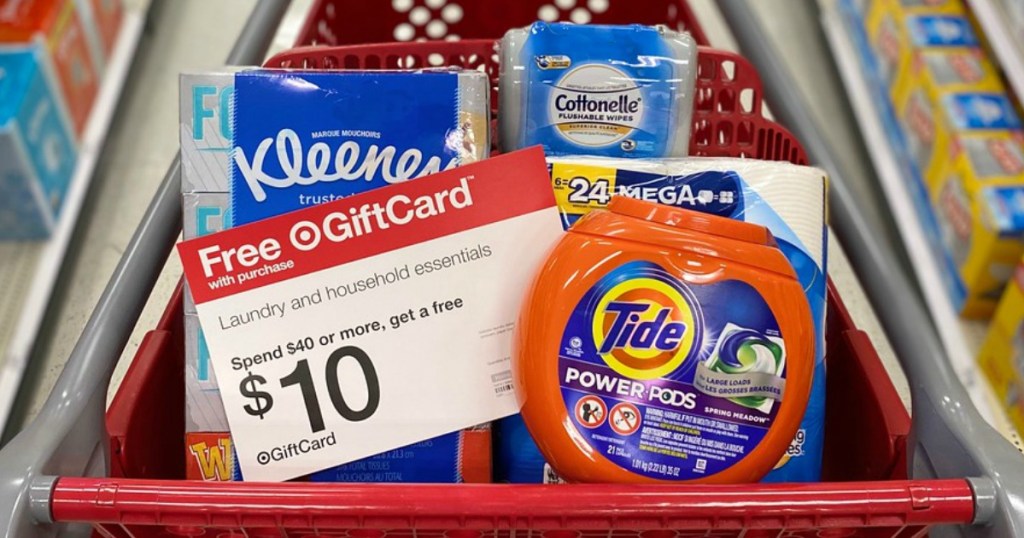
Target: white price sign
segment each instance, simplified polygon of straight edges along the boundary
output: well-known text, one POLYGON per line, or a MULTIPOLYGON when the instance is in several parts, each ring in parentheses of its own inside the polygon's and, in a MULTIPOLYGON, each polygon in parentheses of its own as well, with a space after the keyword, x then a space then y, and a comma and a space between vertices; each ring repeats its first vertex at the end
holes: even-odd
POLYGON ((512 388, 511 341, 522 298, 546 253, 562 233, 542 150, 533 148, 185 242, 178 246, 212 358, 243 476, 248 480, 286 480, 506 416, 519 411, 512 388))

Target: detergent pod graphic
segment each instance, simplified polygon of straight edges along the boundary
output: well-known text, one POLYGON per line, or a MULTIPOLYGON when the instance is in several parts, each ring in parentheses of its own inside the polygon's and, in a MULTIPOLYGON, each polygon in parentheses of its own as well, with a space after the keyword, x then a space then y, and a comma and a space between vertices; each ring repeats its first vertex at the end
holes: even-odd
MULTIPOLYGON (((737 384, 741 379, 751 381, 750 385, 756 386, 759 381, 770 387, 784 369, 785 347, 781 338, 766 335, 758 331, 729 324, 718 340, 718 347, 710 360, 700 365, 703 382, 698 379, 698 387, 705 391, 715 390, 708 385, 716 380, 721 384, 737 384)), ((773 401, 782 392, 773 390, 768 394, 759 394, 755 391, 748 390, 746 395, 729 398, 735 404, 768 412, 773 401)))
POLYGON ((757 481, 773 468, 794 438, 808 401, 814 365, 814 328, 807 300, 791 266, 765 227, 628 198, 614 197, 607 211, 594 211, 581 218, 560 241, 540 271, 524 305, 513 363, 524 421, 543 454, 559 476, 573 482, 648 482, 681 481, 732 483, 757 481))

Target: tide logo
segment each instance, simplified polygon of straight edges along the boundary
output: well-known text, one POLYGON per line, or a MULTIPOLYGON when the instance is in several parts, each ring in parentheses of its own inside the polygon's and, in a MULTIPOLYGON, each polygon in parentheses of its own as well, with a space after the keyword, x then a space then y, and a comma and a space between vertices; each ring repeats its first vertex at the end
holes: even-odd
POLYGON ((643 380, 660 378, 676 370, 693 351, 696 332, 694 310, 688 297, 677 287, 658 279, 644 277, 631 279, 613 287, 599 300, 592 323, 593 338, 600 355, 613 370, 630 378, 643 380))

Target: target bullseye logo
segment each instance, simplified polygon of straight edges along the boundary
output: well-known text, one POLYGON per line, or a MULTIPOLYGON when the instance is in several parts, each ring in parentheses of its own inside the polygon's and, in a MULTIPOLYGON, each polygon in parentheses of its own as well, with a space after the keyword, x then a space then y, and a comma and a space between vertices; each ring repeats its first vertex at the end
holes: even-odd
POLYGON ((591 429, 599 427, 604 423, 607 416, 607 407, 604 401, 599 397, 591 395, 586 395, 579 399, 575 406, 575 416, 577 423, 584 427, 591 429))
POLYGON ((319 245, 321 238, 321 231, 316 225, 310 222, 303 221, 296 224, 292 229, 290 235, 291 242, 300 250, 307 251, 312 249, 319 245))

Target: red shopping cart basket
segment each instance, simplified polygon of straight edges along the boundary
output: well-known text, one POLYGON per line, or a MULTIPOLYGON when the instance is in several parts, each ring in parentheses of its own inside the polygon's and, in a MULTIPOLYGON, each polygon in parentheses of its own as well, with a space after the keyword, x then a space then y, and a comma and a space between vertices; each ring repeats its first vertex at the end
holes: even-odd
MULTIPOLYGON (((969 524, 974 517, 975 497, 969 480, 907 480, 907 439, 911 420, 866 335, 855 326, 830 282, 827 339, 828 392, 823 484, 697 486, 557 485, 553 486, 209 483, 184 481, 182 295, 179 287, 158 327, 147 335, 109 410, 107 420, 111 453, 110 478, 58 478, 49 495, 49 515, 55 522, 90 523, 99 535, 114 537, 199 536, 295 537, 338 536, 353 538, 504 538, 519 533, 545 538, 802 537, 907 537, 923 535, 932 524, 969 524)), ((271 58, 266 65, 311 68, 376 68, 453 65, 480 69, 497 77, 494 41, 507 27, 524 25, 537 18, 565 18, 577 21, 664 23, 690 30, 704 46, 707 42, 684 1, 626 2, 619 0, 555 0, 550 4, 535 2, 460 2, 440 0, 323 0, 316 2, 299 39, 300 47, 271 58), (394 39, 408 42, 377 45, 356 44, 394 39)), ((700 155, 741 156, 805 163, 804 152, 788 131, 762 117, 761 83, 753 67, 738 55, 701 47, 691 152, 700 155)))

